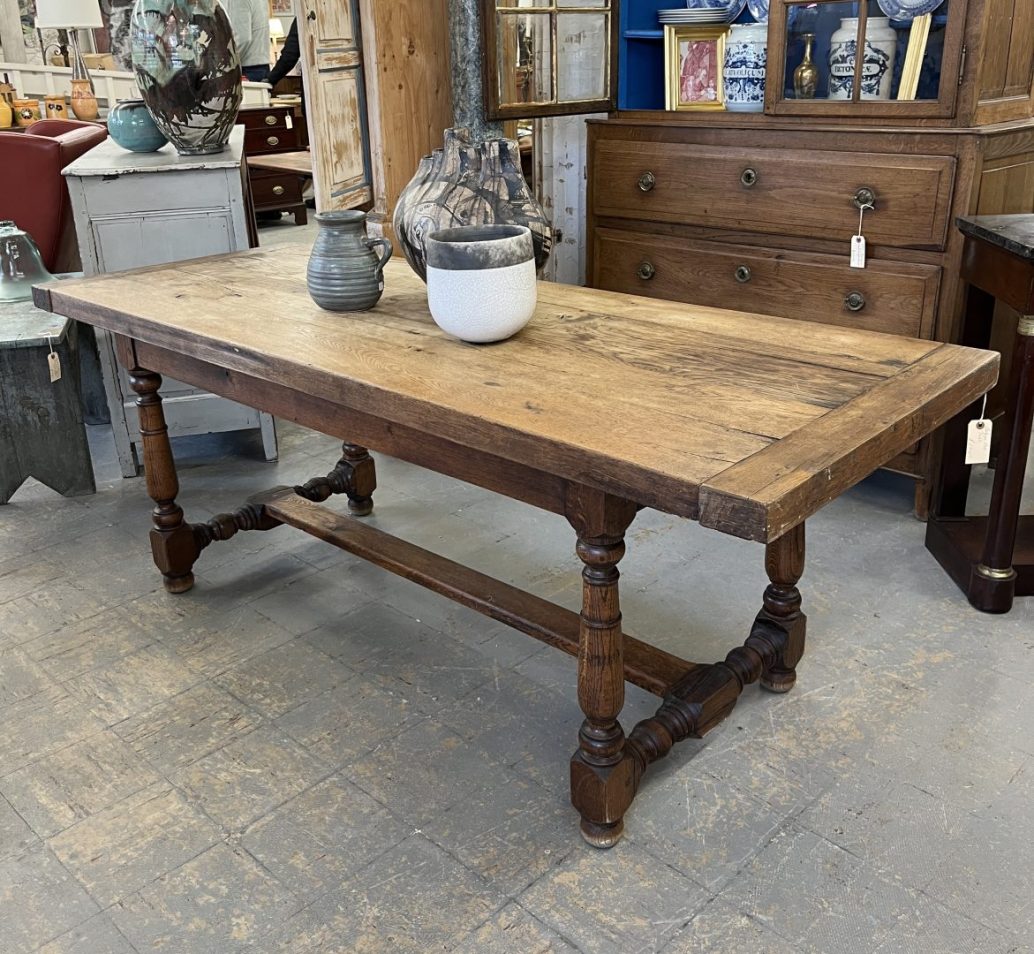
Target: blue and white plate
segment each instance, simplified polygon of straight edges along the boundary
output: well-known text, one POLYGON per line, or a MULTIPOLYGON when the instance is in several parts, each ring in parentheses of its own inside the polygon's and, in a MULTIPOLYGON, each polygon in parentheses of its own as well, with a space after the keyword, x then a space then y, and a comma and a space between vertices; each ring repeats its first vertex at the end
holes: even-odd
POLYGON ((753 18, 759 23, 767 23, 769 15, 769 0, 746 0, 746 5, 753 18))
POLYGON ((944 0, 878 0, 878 4, 882 10, 889 18, 897 20, 910 20, 919 16, 931 13, 941 6, 944 0))

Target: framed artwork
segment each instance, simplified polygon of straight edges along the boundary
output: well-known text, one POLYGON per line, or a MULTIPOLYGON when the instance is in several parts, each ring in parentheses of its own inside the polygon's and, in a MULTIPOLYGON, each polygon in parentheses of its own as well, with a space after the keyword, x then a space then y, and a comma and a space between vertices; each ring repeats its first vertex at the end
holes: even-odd
POLYGON ((285 16, 290 17, 294 17, 294 11, 293 0, 269 0, 269 17, 273 18, 285 16))
POLYGON ((665 25, 665 65, 666 77, 665 88, 666 110, 724 110, 723 62, 727 25, 701 26, 665 25))

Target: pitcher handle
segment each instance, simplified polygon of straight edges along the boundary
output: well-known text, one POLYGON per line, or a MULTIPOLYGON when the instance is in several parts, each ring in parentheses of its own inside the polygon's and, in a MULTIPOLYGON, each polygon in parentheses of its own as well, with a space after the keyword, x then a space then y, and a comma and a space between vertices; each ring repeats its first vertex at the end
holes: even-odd
POLYGON ((365 240, 365 245, 372 250, 375 246, 381 246, 385 249, 384 253, 380 256, 376 272, 380 273, 393 254, 393 246, 390 240, 386 238, 369 238, 365 240))

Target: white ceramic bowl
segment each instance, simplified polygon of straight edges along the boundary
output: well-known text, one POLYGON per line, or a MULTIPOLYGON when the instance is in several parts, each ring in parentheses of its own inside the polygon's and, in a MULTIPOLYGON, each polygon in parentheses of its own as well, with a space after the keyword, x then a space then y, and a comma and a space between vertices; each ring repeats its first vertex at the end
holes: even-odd
POLYGON ((466 342, 486 343, 504 340, 519 332, 533 316, 537 299, 537 282, 531 231, 525 226, 501 225, 480 225, 440 230, 429 235, 425 241, 428 302, 433 319, 444 331, 466 342))

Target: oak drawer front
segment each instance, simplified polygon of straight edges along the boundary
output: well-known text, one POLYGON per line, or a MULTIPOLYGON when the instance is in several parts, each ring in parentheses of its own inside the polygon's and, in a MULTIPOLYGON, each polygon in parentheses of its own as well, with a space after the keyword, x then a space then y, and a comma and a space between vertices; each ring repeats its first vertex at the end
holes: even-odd
POLYGON ((301 183, 299 177, 292 174, 275 173, 267 176, 252 176, 251 183, 253 201, 256 207, 299 204, 303 201, 302 196, 301 183))
POLYGON ((284 126, 256 129, 248 129, 245 133, 245 150, 248 155, 255 155, 263 153, 286 151, 292 151, 298 148, 297 134, 295 129, 284 126))
POLYGON ((938 266, 870 260, 865 269, 851 269, 845 261, 833 256, 649 236, 608 229, 595 230, 593 286, 603 289, 742 311, 760 313, 914 337, 929 337, 932 332, 941 272, 938 266))
POLYGON ((937 248, 945 243, 953 181, 955 159, 943 156, 920 156, 714 147, 666 143, 603 142, 596 143, 593 162, 593 209, 596 215, 629 218, 842 240, 846 251, 850 236, 857 231, 859 214, 856 198, 874 197, 874 210, 865 213, 864 232, 870 243, 891 246, 937 248))
POLYGON ((238 113, 238 122, 244 125, 247 130, 257 129, 261 130, 277 126, 285 126, 289 125, 288 117, 292 112, 289 107, 267 107, 258 109, 241 109, 238 113))

